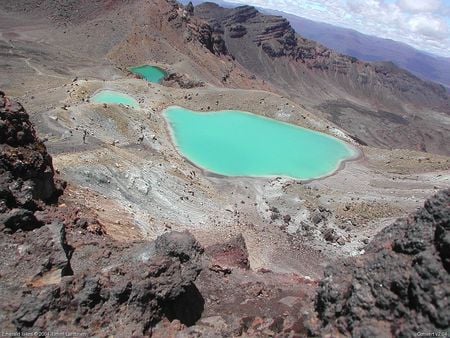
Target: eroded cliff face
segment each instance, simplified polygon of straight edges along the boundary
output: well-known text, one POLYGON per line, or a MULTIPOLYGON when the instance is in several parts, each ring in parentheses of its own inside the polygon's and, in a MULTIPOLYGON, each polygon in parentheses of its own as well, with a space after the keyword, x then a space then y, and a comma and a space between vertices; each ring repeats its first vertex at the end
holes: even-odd
MULTIPOLYGON (((314 69, 335 75, 344 75, 357 86, 361 86, 368 90, 378 90, 382 88, 369 86, 377 84, 399 97, 407 99, 411 102, 421 105, 448 103, 448 94, 443 86, 429 82, 422 81, 413 75, 399 68, 392 63, 369 63, 359 61, 355 58, 337 53, 311 40, 306 39, 296 34, 287 19, 277 16, 271 16, 262 14, 253 7, 249 6, 243 6, 232 9, 225 9, 208 2, 197 7, 195 13, 215 26, 222 28, 227 43, 233 39, 240 38, 247 35, 251 42, 250 46, 241 45, 242 47, 253 48, 257 47, 273 59, 285 57, 304 65, 309 69, 314 69)), ((245 67, 252 62, 259 64, 260 60, 242 60, 245 67)), ((231 49, 231 53, 235 52, 233 43, 231 49)), ((288 62, 288 60, 280 60, 280 62, 288 62)))

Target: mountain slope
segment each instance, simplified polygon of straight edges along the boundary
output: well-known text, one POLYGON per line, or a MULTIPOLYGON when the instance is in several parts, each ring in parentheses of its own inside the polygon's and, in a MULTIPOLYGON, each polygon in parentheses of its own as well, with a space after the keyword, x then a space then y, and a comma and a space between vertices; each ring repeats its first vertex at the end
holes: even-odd
MULTIPOLYGON (((264 14, 281 16, 287 19, 290 23, 293 29, 299 34, 308 39, 316 41, 340 53, 355 57, 364 61, 389 61, 423 79, 439 83, 450 88, 450 58, 442 57, 424 52, 416 49, 406 44, 392 40, 364 34, 352 29, 341 27, 326 23, 311 20, 292 14, 272 9, 262 8, 257 8, 264 14)), ((218 0, 213 2, 225 8, 237 8, 239 4, 218 0)), ((198 5, 206 2, 201 0, 195 0, 191 3, 198 5)), ((190 0, 183 0, 182 3, 187 4, 190 0)))
MULTIPOLYGON (((52 58, 60 63, 55 70, 65 68, 65 64, 82 59, 90 67, 100 60, 115 66, 115 71, 126 71, 130 66, 152 62, 166 69, 177 78, 186 79, 178 83, 208 84, 216 87, 267 90, 289 97, 317 116, 333 122, 363 144, 386 148, 406 148, 444 154, 449 154, 450 108, 448 94, 443 86, 423 81, 390 63, 367 63, 337 53, 317 43, 298 36, 286 20, 280 17, 263 15, 252 7, 225 9, 213 4, 201 4, 191 13, 176 2, 159 0, 146 1, 130 0, 125 2, 106 0, 92 2, 62 1, 54 6, 34 0, 18 2, 7 0, 4 8, 29 16, 37 16, 40 21, 50 20, 55 27, 46 43, 46 51, 62 46, 64 52, 54 50, 52 58), (74 52, 66 53, 68 45, 74 52)), ((21 52, 16 47, 10 58, 13 65, 23 65, 30 47, 37 50, 31 64, 40 58, 42 40, 21 52)))
POLYGON ((297 35, 286 19, 276 16, 263 15, 252 7, 244 6, 228 10, 211 3, 206 3, 196 7, 195 15, 207 21, 218 32, 223 32, 222 36, 229 52, 243 66, 272 84, 287 95, 331 120, 366 144, 390 148, 412 148, 426 150, 438 153, 448 153, 448 147, 441 148, 443 144, 450 144, 448 134, 450 126, 449 114, 450 110, 449 98, 446 90, 443 86, 422 80, 391 63, 369 63, 359 61, 355 58, 339 54, 315 42, 297 35))
POLYGON ((365 61, 391 61, 397 65, 424 79, 430 80, 444 85, 450 88, 450 58, 441 57, 428 54, 418 50, 406 44, 388 39, 381 38, 360 33, 354 30, 314 21, 283 12, 267 10, 267 13, 283 16, 288 19, 291 25, 296 31, 296 32, 309 39, 314 40, 338 52, 352 56, 365 61))

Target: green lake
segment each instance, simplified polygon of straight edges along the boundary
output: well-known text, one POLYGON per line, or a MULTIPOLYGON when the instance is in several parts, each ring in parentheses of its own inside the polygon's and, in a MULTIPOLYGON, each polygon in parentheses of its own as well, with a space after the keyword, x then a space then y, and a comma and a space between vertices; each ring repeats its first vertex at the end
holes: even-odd
POLYGON ((132 73, 137 75, 147 81, 153 83, 160 83, 164 79, 167 74, 165 71, 158 67, 146 65, 130 68, 130 70, 132 73))
POLYGON ((286 177, 302 180, 308 180, 323 177, 331 174, 338 169, 342 162, 356 157, 359 153, 356 149, 342 141, 329 135, 242 111, 196 112, 179 107, 172 106, 166 109, 164 113, 170 127, 173 140, 181 154, 196 165, 216 174, 231 176, 269 177, 277 176, 286 177))
POLYGON ((114 104, 118 105, 120 104, 128 106, 135 109, 139 109, 140 107, 139 103, 131 96, 120 92, 109 90, 103 90, 95 94, 90 100, 95 103, 106 104, 114 104))

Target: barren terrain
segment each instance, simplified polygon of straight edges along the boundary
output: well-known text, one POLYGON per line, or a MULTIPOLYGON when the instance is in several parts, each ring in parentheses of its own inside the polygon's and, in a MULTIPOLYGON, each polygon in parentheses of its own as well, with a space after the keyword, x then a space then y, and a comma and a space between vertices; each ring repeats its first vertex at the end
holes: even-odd
MULTIPOLYGON (((39 136, 44 140, 57 171, 68 183, 62 202, 87 208, 97 218, 108 235, 121 242, 155 239, 166 232, 189 230, 205 248, 232 239, 241 234, 245 240, 250 266, 254 272, 261 269, 281 274, 294 274, 315 284, 322 278, 324 267, 348 257, 361 255, 374 236, 396 219, 422 206, 425 198, 450 185, 450 157, 434 153, 448 154, 448 148, 432 153, 392 147, 395 131, 382 124, 371 136, 366 129, 362 134, 369 145, 361 145, 345 128, 351 125, 364 125, 368 113, 362 107, 357 113, 346 103, 345 108, 332 100, 341 89, 337 89, 324 103, 313 97, 305 104, 299 103, 306 92, 292 97, 262 75, 252 74, 252 70, 230 56, 212 52, 189 36, 180 35, 183 29, 191 34, 199 24, 195 21, 166 21, 173 10, 171 2, 161 1, 142 4, 139 17, 131 17, 137 3, 131 0, 127 6, 110 0, 110 7, 96 14, 95 4, 91 17, 76 16, 63 20, 47 8, 41 8, 42 12, 17 11, 13 1, 0 10, 0 88, 27 108, 39 136), (171 104, 199 111, 237 109, 251 112, 327 133, 351 143, 360 150, 361 156, 329 177, 304 183, 286 178, 226 178, 202 171, 183 158, 172 142, 162 111, 171 104), (195 85, 167 81, 160 84, 151 84, 130 74, 127 67, 141 64, 157 65, 195 85), (90 103, 89 98, 102 89, 112 89, 129 94, 139 101, 141 109, 90 103), (382 144, 383 134, 389 142, 382 144)), ((449 117, 442 110, 429 113, 430 125, 448 130, 449 117)), ((436 151, 436 143, 448 138, 443 130, 427 147, 436 151)), ((215 314, 213 302, 206 306, 206 313, 215 314)), ((277 276, 269 281, 283 284, 277 276)))

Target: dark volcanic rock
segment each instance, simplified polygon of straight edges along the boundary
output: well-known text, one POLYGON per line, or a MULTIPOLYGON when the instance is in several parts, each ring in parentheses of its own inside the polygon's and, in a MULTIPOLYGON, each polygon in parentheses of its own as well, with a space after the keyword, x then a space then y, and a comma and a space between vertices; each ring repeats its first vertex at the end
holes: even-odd
MULTIPOLYGON (((57 280, 53 283, 44 283, 42 279, 35 282, 36 288, 29 289, 21 304, 12 316, 12 321, 19 332, 50 331, 82 331, 98 335, 100 326, 105 332, 127 336, 148 334, 152 327, 164 317, 178 320, 187 325, 192 325, 199 319, 203 310, 204 301, 193 283, 201 269, 201 259, 202 248, 189 233, 172 233, 161 236, 153 243, 134 243, 128 249, 118 245, 109 248, 115 251, 108 260, 108 265, 96 266, 97 262, 87 262, 83 271, 73 271, 70 276, 57 280)), ((55 250, 48 250, 50 256, 46 259, 51 263, 42 266, 61 264, 55 250)), ((39 275, 44 276, 47 271, 43 271, 39 275)), ((46 236, 38 236, 42 241, 46 236)))
POLYGON ((170 73, 163 81, 163 85, 165 86, 172 87, 176 87, 185 89, 189 89, 199 87, 204 87, 205 85, 204 83, 200 81, 196 81, 189 79, 186 75, 182 75, 175 73, 170 73))
POLYGON ((163 256, 167 256, 177 258, 182 262, 185 262, 190 260, 194 261, 198 261, 200 255, 203 251, 202 247, 199 244, 192 235, 187 232, 182 233, 180 232, 170 232, 172 233, 167 233, 159 237, 155 242, 155 247, 156 253, 163 256))
POLYGON ((211 261, 212 267, 230 268, 236 267, 244 269, 250 269, 249 257, 244 237, 240 235, 227 242, 214 245, 206 248, 206 253, 211 257, 211 261))
POLYGON ((227 55, 228 53, 227 48, 222 36, 222 31, 220 26, 214 26, 204 22, 197 25, 190 25, 190 33, 206 48, 212 53, 216 55, 227 55))
POLYGON ((186 5, 185 9, 189 15, 193 15, 194 13, 194 7, 191 1, 186 5))
POLYGON ((20 228, 27 230, 35 228, 38 224, 32 213, 42 208, 45 204, 55 201, 62 192, 61 184, 54 181, 54 171, 51 157, 47 152, 44 144, 37 137, 28 115, 19 103, 11 101, 0 91, 0 212, 1 224, 15 231, 20 228))
POLYGON ((316 307, 323 326, 317 333, 334 336, 340 334, 357 337, 388 336, 414 336, 419 332, 444 332, 450 327, 450 280, 449 267, 450 209, 450 189, 439 193, 425 203, 424 208, 407 218, 399 220, 381 232, 368 247, 367 253, 357 258, 350 259, 340 265, 328 267, 325 278, 320 285, 316 303, 316 307))
POLYGON ((239 23, 248 22, 246 21, 250 20, 258 15, 258 11, 252 6, 244 5, 245 6, 240 6, 235 8, 233 12, 232 12, 225 17, 228 22, 239 23))
POLYGON ((25 209, 15 208, 0 214, 0 224, 13 232, 19 229, 26 230, 31 230, 38 227, 42 224, 37 220, 32 211, 25 209))
POLYGON ((230 37, 233 38, 240 38, 247 34, 247 31, 245 27, 239 24, 237 25, 232 25, 230 28, 230 37))

